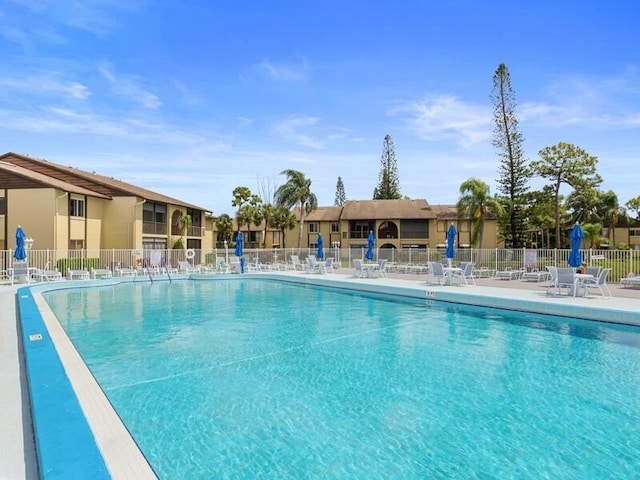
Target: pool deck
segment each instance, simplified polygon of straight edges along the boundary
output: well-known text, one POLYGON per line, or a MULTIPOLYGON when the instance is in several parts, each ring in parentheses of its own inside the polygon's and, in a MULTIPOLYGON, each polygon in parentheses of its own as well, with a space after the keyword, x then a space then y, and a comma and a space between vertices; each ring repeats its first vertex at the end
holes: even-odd
MULTIPOLYGON (((310 283, 318 281, 341 282, 352 282, 365 287, 372 284, 376 289, 423 291, 427 299, 432 295, 435 300, 454 301, 465 298, 470 302, 503 308, 526 305, 526 310, 567 315, 573 310, 584 313, 586 318, 591 317, 606 321, 613 321, 640 325, 640 288, 624 288, 616 284, 609 285, 614 298, 603 299, 598 293, 590 293, 588 297, 554 296, 546 294, 546 283, 517 280, 504 280, 492 278, 478 278, 476 286, 442 286, 426 285, 426 275, 406 274, 390 274, 385 278, 353 278, 353 269, 339 269, 329 275, 305 274, 298 271, 271 272, 275 275, 289 277, 294 276, 310 283)), ((0 381, 2 386, 0 397, 0 480, 38 479, 38 473, 23 356, 15 305, 17 286, 0 285, 0 381)), ((83 281, 74 281, 79 285, 83 281)))

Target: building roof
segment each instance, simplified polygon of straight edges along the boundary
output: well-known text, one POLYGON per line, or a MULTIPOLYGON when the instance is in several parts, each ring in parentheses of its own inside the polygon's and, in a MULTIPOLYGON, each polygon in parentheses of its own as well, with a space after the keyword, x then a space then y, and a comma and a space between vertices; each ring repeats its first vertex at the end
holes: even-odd
POLYGON ((436 219, 436 214, 430 205, 423 199, 399 199, 397 200, 359 200, 347 201, 343 208, 341 218, 345 220, 397 219, 436 219))
POLYGON ((71 193, 105 199, 109 199, 110 197, 94 191, 51 177, 5 161, 0 161, 0 183, 6 188, 37 188, 41 187, 54 188, 71 193))
MULTIPOLYGON (((330 206, 328 207, 319 207, 311 212, 307 215, 305 215, 305 220, 308 221, 320 222, 323 221, 339 221, 342 213, 343 207, 339 206, 330 206)), ((299 210, 297 207, 294 211, 298 219, 299 217, 299 210)))
POLYGON ((92 172, 88 172, 69 166, 65 166, 44 160, 37 159, 24 155, 9 152, 0 156, 0 161, 14 164, 31 171, 66 183, 90 191, 92 196, 102 196, 102 198, 111 198, 121 196, 136 196, 147 200, 161 202, 208 212, 208 209, 198 206, 164 195, 109 177, 92 172))

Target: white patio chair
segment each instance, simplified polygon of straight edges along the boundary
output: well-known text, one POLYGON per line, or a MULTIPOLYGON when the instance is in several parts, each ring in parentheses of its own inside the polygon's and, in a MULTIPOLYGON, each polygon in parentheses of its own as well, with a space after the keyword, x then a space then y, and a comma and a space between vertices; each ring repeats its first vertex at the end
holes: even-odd
POLYGON ((611 298, 612 296, 611 292, 606 282, 607 277, 612 268, 603 268, 600 273, 597 277, 589 278, 579 278, 577 288, 578 292, 583 287, 585 290, 585 296, 590 288, 597 288, 600 292, 603 298, 611 298))
POLYGON ((561 289, 566 288, 569 294, 575 295, 576 291, 576 287, 575 268, 568 268, 548 267, 552 276, 552 280, 547 291, 547 295, 548 293, 561 295, 561 289))

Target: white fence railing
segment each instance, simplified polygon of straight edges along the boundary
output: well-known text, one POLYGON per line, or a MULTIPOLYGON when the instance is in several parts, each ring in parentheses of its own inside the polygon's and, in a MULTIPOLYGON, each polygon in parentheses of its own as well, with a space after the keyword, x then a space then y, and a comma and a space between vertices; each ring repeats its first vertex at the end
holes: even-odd
MULTIPOLYGON (((193 250, 193 253, 183 250, 141 250, 119 249, 87 250, 28 250, 28 260, 30 267, 56 269, 65 274, 67 269, 116 268, 132 268, 150 266, 153 258, 155 263, 165 266, 177 266, 177 261, 185 261, 197 265, 216 265, 216 257, 223 257, 228 264, 235 256, 233 248, 220 248, 211 250, 193 250)), ((566 266, 570 249, 457 249, 454 262, 470 261, 475 263, 476 268, 485 267, 490 270, 499 270, 524 268, 544 270, 547 265, 566 266)), ((608 281, 614 283, 631 272, 640 273, 640 250, 604 250, 586 249, 581 250, 585 264, 612 268, 608 281)), ((445 257, 445 250, 441 248, 410 248, 406 249, 375 249, 375 259, 383 259, 400 264, 415 265, 423 265, 429 261, 439 261, 445 257)), ((260 263, 277 264, 291 263, 290 255, 296 254, 304 261, 307 256, 316 255, 316 249, 293 249, 245 249, 244 255, 247 260, 258 258, 260 263)), ((366 248, 325 248, 325 257, 333 257, 335 261, 343 267, 352 268, 354 259, 364 259, 366 248)), ((0 251, 0 270, 11 268, 13 261, 13 250, 0 251)))

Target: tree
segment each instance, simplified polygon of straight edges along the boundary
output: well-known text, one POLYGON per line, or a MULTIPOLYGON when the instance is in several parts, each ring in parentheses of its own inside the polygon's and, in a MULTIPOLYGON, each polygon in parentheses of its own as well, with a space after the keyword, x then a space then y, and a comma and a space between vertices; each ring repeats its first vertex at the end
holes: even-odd
POLYGON ((554 199, 556 242, 556 248, 561 248, 560 196, 560 188, 562 184, 566 184, 576 189, 597 188, 602 181, 601 177, 596 173, 597 157, 589 155, 586 151, 571 144, 561 142, 556 145, 547 147, 539 151, 540 160, 532 162, 531 168, 541 177, 551 181, 552 190, 554 199))
POLYGON ((628 210, 635 213, 636 215, 636 220, 640 219, 640 195, 638 196, 633 198, 628 201, 625 205, 628 210))
POLYGON ((461 195, 457 204, 458 218, 466 217, 471 218, 472 226, 472 234, 471 243, 478 246, 478 248, 482 248, 482 242, 485 219, 489 213, 497 214, 501 213, 501 206, 498 201, 490 196, 490 187, 484 182, 476 178, 470 178, 462 183, 459 190, 461 195))
POLYGON ((341 177, 339 176, 337 181, 336 190, 335 200, 334 204, 337 206, 344 206, 346 199, 344 184, 341 177))
POLYGON ((179 224, 181 228, 181 237, 183 237, 187 234, 188 227, 192 225, 192 220, 191 215, 187 214, 184 214, 180 216, 179 220, 179 224))
MULTIPOLYGON (((236 220, 238 227, 238 231, 240 231, 242 226, 252 219, 252 214, 246 210, 242 213, 244 205, 250 205, 254 206, 262 202, 259 196, 252 193, 248 187, 238 186, 233 190, 232 195, 233 195, 232 206, 237 207, 236 220)), ((250 224, 248 224, 249 228, 250 230, 250 224)))
POLYGON ((618 197, 612 190, 600 194, 601 203, 603 208, 602 220, 604 221, 604 224, 608 226, 608 232, 611 242, 610 244, 612 248, 616 248, 616 241, 615 230, 621 218, 627 218, 627 213, 625 208, 619 204, 618 197))
POLYGON ((294 228, 297 224, 297 219, 295 215, 292 211, 285 207, 277 207, 275 210, 273 215, 270 220, 270 228, 276 228, 280 231, 281 235, 281 245, 283 248, 286 244, 285 232, 294 228))
POLYGON ((384 138, 383 145, 383 150, 381 158, 381 165, 378 184, 374 190, 373 199, 398 199, 402 198, 400 191, 397 169, 397 165, 393 143, 391 136, 387 134, 384 138))
POLYGON ((600 193, 596 188, 586 187, 585 188, 577 189, 571 192, 567 197, 565 203, 567 210, 571 212, 571 216, 570 223, 573 224, 577 222, 582 224, 601 220, 601 217, 598 213, 598 207, 601 203, 601 198, 600 193))
POLYGON ((600 233, 602 229, 602 225, 599 223, 587 223, 582 226, 582 228, 585 238, 589 240, 590 244, 589 243, 589 248, 593 248, 594 245, 598 247, 601 239, 600 233))
POLYGON ((275 197, 277 207, 285 207, 290 209, 295 206, 299 207, 300 213, 300 222, 298 236, 298 251, 301 246, 302 235, 304 223, 304 216, 317 208, 317 197, 311 190, 311 180, 306 178, 303 173, 292 169, 286 169, 280 173, 287 176, 287 181, 276 190, 275 197))
POLYGON ((272 217, 274 216, 276 209, 272 204, 268 203, 261 203, 261 216, 264 221, 263 240, 263 248, 267 247, 266 240, 267 242, 267 227, 275 228, 271 226, 272 221, 272 217))
POLYGON ((551 245, 551 231, 554 230, 555 222, 554 204, 553 200, 552 189, 548 186, 544 186, 541 191, 530 191, 525 196, 525 201, 527 205, 527 218, 529 227, 538 231, 542 234, 541 243, 542 247, 551 245))
POLYGON ((493 114, 495 125, 492 145, 498 149, 500 158, 499 177, 496 182, 498 191, 505 199, 502 203, 504 207, 503 230, 502 234, 506 245, 516 248, 523 246, 526 234, 525 209, 525 195, 528 190, 529 181, 532 175, 524 157, 523 144, 524 138, 519 129, 518 120, 515 114, 515 95, 512 89, 510 74, 505 64, 500 64, 494 74, 493 81, 493 90, 491 96, 494 105, 493 114))
POLYGON ((216 225, 218 241, 224 242, 225 240, 230 244, 232 240, 233 230, 233 225, 231 217, 227 214, 222 214, 214 220, 216 225))

